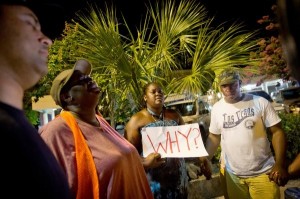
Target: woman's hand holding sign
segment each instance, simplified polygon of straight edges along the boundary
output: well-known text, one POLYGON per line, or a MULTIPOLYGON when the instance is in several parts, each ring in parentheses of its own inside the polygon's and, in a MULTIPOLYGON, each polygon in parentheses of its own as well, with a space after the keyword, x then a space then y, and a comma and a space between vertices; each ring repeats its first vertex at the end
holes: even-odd
POLYGON ((161 158, 161 155, 158 153, 152 152, 154 153, 150 153, 145 159, 144 157, 143 165, 145 169, 156 168, 160 166, 165 163, 165 158, 161 158))

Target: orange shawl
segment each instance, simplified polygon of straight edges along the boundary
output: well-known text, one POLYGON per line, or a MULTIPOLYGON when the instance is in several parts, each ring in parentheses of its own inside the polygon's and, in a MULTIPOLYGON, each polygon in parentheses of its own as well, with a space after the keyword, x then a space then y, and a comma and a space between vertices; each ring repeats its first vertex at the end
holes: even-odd
POLYGON ((77 170, 78 189, 77 190, 76 199, 100 199, 99 189, 99 185, 98 176, 94 161, 90 150, 80 129, 75 118, 70 112, 66 111, 61 111, 60 115, 66 122, 72 131, 74 137, 76 158, 77 170))

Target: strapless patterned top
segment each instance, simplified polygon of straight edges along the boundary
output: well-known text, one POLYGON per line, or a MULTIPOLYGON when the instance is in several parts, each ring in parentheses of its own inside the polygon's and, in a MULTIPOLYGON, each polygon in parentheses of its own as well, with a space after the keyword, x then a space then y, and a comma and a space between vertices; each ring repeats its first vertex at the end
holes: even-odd
POLYGON ((176 121, 172 120, 158 120, 154 122, 152 122, 144 126, 143 128, 152 127, 168 126, 178 126, 178 123, 176 121))

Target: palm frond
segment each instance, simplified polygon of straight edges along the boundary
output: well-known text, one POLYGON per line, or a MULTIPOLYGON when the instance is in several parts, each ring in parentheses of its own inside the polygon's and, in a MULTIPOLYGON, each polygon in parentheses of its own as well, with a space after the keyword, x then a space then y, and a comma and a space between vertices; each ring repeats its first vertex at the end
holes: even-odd
POLYGON ((181 92, 183 91, 191 93, 204 93, 213 86, 216 89, 212 84, 219 72, 227 68, 246 66, 253 66, 250 70, 254 71, 255 66, 258 66, 258 60, 250 60, 250 52, 257 48, 257 40, 255 40, 255 32, 247 32, 242 29, 244 25, 240 24, 233 24, 228 29, 224 30, 223 26, 213 29, 209 28, 213 18, 211 21, 199 29, 197 41, 195 49, 192 55, 193 59, 192 63, 191 74, 180 78, 177 78, 170 87, 176 92, 181 92))

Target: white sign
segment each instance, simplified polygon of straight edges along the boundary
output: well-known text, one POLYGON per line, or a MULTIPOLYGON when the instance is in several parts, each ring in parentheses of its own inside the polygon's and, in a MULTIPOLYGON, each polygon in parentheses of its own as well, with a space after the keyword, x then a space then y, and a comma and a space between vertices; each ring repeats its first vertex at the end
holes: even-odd
POLYGON ((146 157, 151 153, 154 152, 160 153, 162 157, 196 157, 209 156, 205 148, 203 143, 198 123, 194 123, 190 124, 175 126, 148 127, 142 129, 143 156, 146 157))

